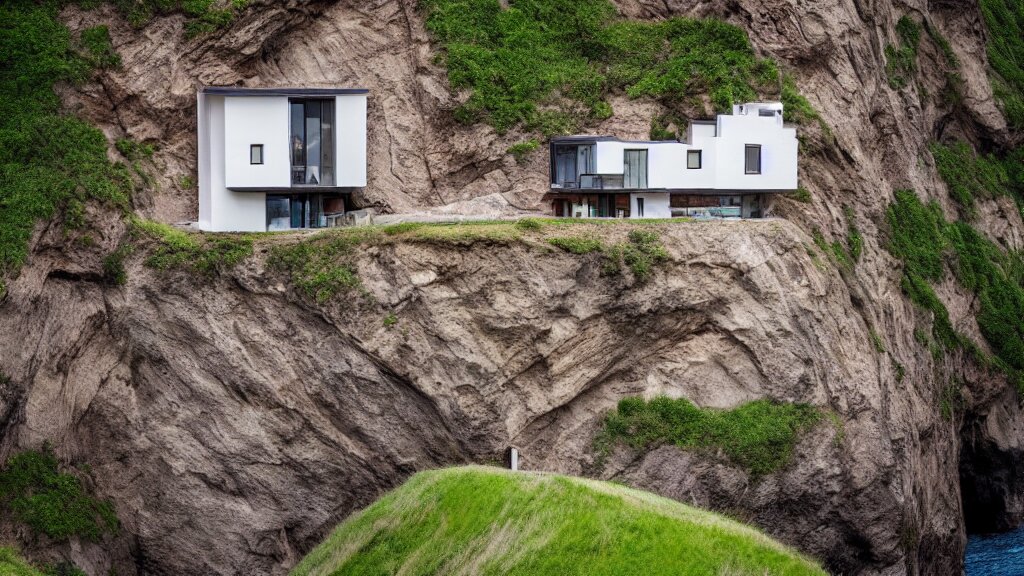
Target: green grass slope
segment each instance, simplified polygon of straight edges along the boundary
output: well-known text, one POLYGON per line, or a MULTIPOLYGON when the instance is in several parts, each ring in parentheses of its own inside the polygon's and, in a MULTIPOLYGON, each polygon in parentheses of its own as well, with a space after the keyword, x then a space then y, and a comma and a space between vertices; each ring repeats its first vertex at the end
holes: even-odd
POLYGON ((815 563, 749 527, 716 514, 690 507, 652 494, 609 483, 562 476, 471 466, 418 473, 402 486, 344 522, 294 569, 292 576, 401 574, 406 575, 448 574, 595 575, 782 575, 825 574, 815 563))
POLYGON ((0 576, 44 576, 41 572, 31 566, 21 558, 13 549, 5 547, 0 547, 0 576))

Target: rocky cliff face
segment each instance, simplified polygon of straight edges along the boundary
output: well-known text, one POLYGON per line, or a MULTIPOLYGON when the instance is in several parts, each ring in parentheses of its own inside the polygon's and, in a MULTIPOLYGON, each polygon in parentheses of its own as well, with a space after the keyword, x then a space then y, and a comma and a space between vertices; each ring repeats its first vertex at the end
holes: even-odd
MULTIPOLYGON (((1011 386, 953 353, 937 359, 912 336, 923 317, 899 292, 900 266, 884 249, 884 211, 896 188, 913 188, 953 211, 925 147, 945 134, 980 143, 1012 141, 986 79, 984 28, 975 3, 866 1, 617 2, 627 17, 717 16, 744 27, 757 50, 789 67, 835 138, 812 129, 801 160, 801 182, 814 196, 810 205, 779 198, 774 209, 780 220, 663 226, 660 233, 672 259, 646 285, 601 275, 597 258, 550 251, 536 232, 512 241, 379 243, 360 251, 356 265, 365 289, 320 305, 303 296, 266 263, 268 245, 296 241, 287 237, 258 241, 256 254, 234 270, 215 277, 150 270, 141 252, 130 260, 125 287, 103 283, 102 259, 124 236, 121 218, 93 209, 88 218, 104 235, 94 247, 70 242, 56 224, 38 228, 31 259, 0 305, 0 369, 11 380, 0 392, 1 454, 51 441, 67 459, 89 463, 96 490, 114 501, 125 529, 110 546, 75 545, 75 559, 94 572, 114 565, 120 574, 282 574, 336 522, 418 469, 494 459, 511 443, 523 449, 526 467, 615 478, 685 501, 735 512, 821 560, 837 574, 959 574, 966 527, 1002 527, 1018 522, 1024 510, 1017 467, 1024 416, 1011 386), (759 481, 715 459, 665 447, 643 455, 619 449, 602 465, 589 447, 602 415, 623 395, 683 395, 701 406, 726 407, 761 397, 813 403, 836 412, 840 426, 821 425, 801 441, 793 466, 759 481), (905 12, 928 20, 950 39, 965 79, 963 105, 950 109, 934 97, 944 86, 937 49, 923 42, 918 84, 897 93, 886 84, 884 46, 895 42, 894 23, 905 12), (845 233, 845 204, 865 238, 865 253, 853 270, 841 270, 815 249, 809 232, 818 227, 828 241, 845 233), (945 417, 938 406, 953 377, 967 381, 962 409, 945 417)), ((137 32, 108 8, 63 13, 71 29, 107 22, 125 66, 84 87, 63 90, 67 107, 100 125, 108 135, 160 143, 151 166, 159 184, 134 200, 140 214, 168 222, 196 219, 196 198, 180 179, 195 171, 194 105, 197 84, 350 85, 370 87, 370 182, 360 202, 396 212, 477 200, 537 209, 546 180, 543 153, 520 166, 504 151, 524 135, 454 124, 449 113, 461 95, 451 93, 413 1, 255 1, 225 33, 185 41, 182 16, 161 17, 137 32)), ((1020 249, 1024 227, 1015 208, 1004 200, 980 205, 981 230, 1006 247, 1020 249)), ((657 104, 618 99, 613 117, 592 130, 644 138, 657 104)), ((939 289, 957 328, 981 343, 971 297, 951 283, 939 289)))

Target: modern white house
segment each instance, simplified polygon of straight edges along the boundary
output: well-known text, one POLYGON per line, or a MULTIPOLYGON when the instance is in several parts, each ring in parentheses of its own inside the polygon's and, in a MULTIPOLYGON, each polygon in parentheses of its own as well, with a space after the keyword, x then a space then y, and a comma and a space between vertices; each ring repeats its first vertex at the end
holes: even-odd
POLYGON ((198 93, 198 155, 199 227, 206 231, 246 232, 335 226, 345 212, 353 190, 366 186, 367 110, 367 90, 355 88, 268 88, 204 87, 198 93))
POLYGON ((675 216, 758 218, 764 215, 769 195, 797 189, 798 143, 795 128, 783 125, 783 104, 771 102, 734 105, 732 114, 720 114, 715 120, 691 121, 685 141, 623 141, 609 136, 574 136, 555 138, 550 141, 550 197, 554 216, 581 217, 669 218, 675 216))

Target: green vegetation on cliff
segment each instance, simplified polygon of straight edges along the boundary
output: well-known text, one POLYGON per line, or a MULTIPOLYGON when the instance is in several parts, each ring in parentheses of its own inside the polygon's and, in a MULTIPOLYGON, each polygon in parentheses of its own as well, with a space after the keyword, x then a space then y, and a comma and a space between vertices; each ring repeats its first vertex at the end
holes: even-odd
POLYGON ((887 211, 890 251, 904 262, 903 290, 914 303, 933 314, 933 337, 947 348, 963 347, 985 365, 989 362, 969 338, 957 332, 951 323, 947 309, 930 285, 944 279, 947 256, 952 256, 952 272, 962 286, 977 296, 980 310, 976 318, 980 332, 996 355, 992 363, 1009 374, 1018 387, 1024 385, 1020 376, 1024 371, 1024 261, 1020 254, 1005 251, 965 222, 946 222, 937 203, 923 204, 912 190, 896 191, 895 199, 887 211))
POLYGON ((916 70, 916 62, 922 29, 918 23, 905 14, 897 21, 896 30, 899 41, 898 45, 889 45, 885 47, 886 65, 886 72, 889 84, 894 89, 902 89, 910 83, 916 70))
POLYGON ((779 469, 790 461, 793 449, 801 433, 811 428, 822 419, 822 411, 805 404, 778 403, 766 400, 757 400, 730 410, 701 409, 686 399, 655 398, 649 401, 632 397, 620 401, 616 410, 606 416, 603 429, 595 443, 599 452, 606 453, 616 441, 624 441, 634 448, 644 450, 661 443, 670 443, 685 449, 708 451, 721 451, 732 462, 748 470, 755 475, 763 475, 779 469))
POLYGON ((477 467, 465 467, 419 473, 374 504, 346 520, 293 570, 292 576, 316 575, 457 574, 547 576, 635 574, 658 575, 755 574, 824 575, 823 571, 811 561, 752 528, 716 514, 624 486, 564 476, 477 467))
POLYGON ((0 576, 45 576, 44 574, 29 564, 16 553, 13 549, 5 547, 0 547, 0 576))
POLYGON ((934 143, 929 147, 939 173, 947 184, 950 195, 963 210, 968 219, 975 215, 975 201, 1005 196, 1012 198, 1024 212, 1024 147, 1016 149, 1001 157, 995 154, 979 154, 966 142, 957 142, 949 145, 934 143))
POLYGON ((634 98, 644 96, 675 103, 706 93, 717 110, 727 110, 733 103, 754 100, 761 94, 782 95, 790 107, 817 118, 806 101, 795 89, 791 80, 785 86, 775 62, 757 57, 744 30, 717 20, 676 17, 659 22, 620 21, 609 0, 517 0, 504 9, 498 0, 420 0, 427 11, 426 25, 444 50, 440 57, 447 66, 452 87, 470 90, 470 98, 455 111, 456 119, 468 123, 485 121, 501 132, 517 125, 549 135, 573 131, 586 122, 607 118, 613 113, 606 97, 617 91, 634 98))
POLYGON ((56 540, 65 540, 71 537, 79 537, 97 541, 104 533, 116 531, 119 525, 111 503, 90 496, 77 477, 71 474, 60 472, 57 459, 48 448, 42 451, 27 451, 12 456, 0 470, 0 508, 16 520, 25 524, 38 534, 44 534, 56 540))
MULTIPOLYGON (((75 40, 57 17, 60 2, 52 1, 10 0, 0 4, 0 54, 4 55, 0 69, 0 173, 0 298, 5 290, 2 278, 17 272, 27 258, 29 240, 37 221, 51 219, 59 210, 67 208, 70 214, 81 214, 85 201, 98 200, 126 208, 132 187, 131 176, 125 166, 112 163, 107 158, 108 142, 101 132, 78 119, 61 113, 59 99, 52 88, 59 82, 81 82, 88 78, 92 65, 114 65, 114 57, 107 49, 109 37, 105 30, 94 28, 86 30, 81 39, 75 40)), ((69 218, 70 227, 80 223, 80 218, 69 218)))
POLYGON ((989 62, 994 73, 992 77, 993 91, 1002 104, 1008 123, 1015 128, 1024 130, 1024 3, 1020 0, 980 0, 980 6, 989 32, 987 49, 989 62))

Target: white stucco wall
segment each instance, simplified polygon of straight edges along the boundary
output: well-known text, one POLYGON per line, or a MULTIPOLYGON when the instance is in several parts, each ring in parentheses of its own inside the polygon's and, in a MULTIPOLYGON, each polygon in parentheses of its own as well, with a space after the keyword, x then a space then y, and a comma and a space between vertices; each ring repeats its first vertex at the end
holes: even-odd
POLYGON ((716 188, 732 190, 791 190, 797 188, 798 146, 795 129, 783 127, 775 117, 743 116, 719 116, 720 136, 717 140, 715 175, 716 188), (761 144, 761 174, 753 175, 745 174, 745 148, 747 144, 761 144))
POLYGON ((748 115, 719 115, 716 124, 692 124, 689 131, 690 142, 641 142, 597 141, 595 152, 597 173, 620 175, 624 173, 624 151, 630 149, 648 149, 648 187, 654 189, 680 189, 737 191, 750 190, 792 190, 797 188, 798 146, 795 129, 783 127, 781 116, 762 117, 758 115, 759 107, 777 108, 781 110, 781 104, 750 105, 748 115), (755 175, 745 174, 745 147, 749 144, 761 145, 761 173, 755 175), (686 162, 688 150, 701 150, 702 160, 700 169, 688 169, 686 162))
POLYGON ((363 94, 347 94, 336 96, 337 133, 336 181, 336 185, 342 187, 365 187, 367 180, 366 168, 367 130, 367 96, 363 94))
POLYGON ((288 98, 279 96, 268 97, 238 96, 224 98, 224 112, 225 134, 224 146, 225 162, 225 181, 228 188, 269 188, 290 186, 289 127, 288 98), (263 144, 263 164, 256 165, 250 164, 250 146, 254 144, 263 144))
MULTIPOLYGON (((251 232, 266 231, 265 194, 252 192, 234 192, 227 189, 225 172, 226 164, 226 113, 228 97, 200 94, 198 137, 200 154, 199 161, 199 183, 200 217, 199 226, 202 230, 220 232, 251 232)), ((248 147, 244 158, 248 161, 248 147)))
POLYGON ((641 218, 638 214, 638 207, 637 198, 644 198, 644 214, 642 218, 646 219, 653 218, 671 218, 671 214, 669 193, 665 192, 660 193, 654 192, 649 193, 630 193, 630 218, 641 218))
MULTIPOLYGON (((210 112, 207 102, 209 98, 200 91, 197 96, 197 126, 198 176, 197 182, 199 194, 199 227, 204 230, 210 228, 211 220, 212 185, 211 180, 210 149, 210 134, 212 127, 209 116, 210 112)), ((222 115, 220 121, 220 130, 224 129, 222 115)), ((220 98, 220 106, 222 111, 222 98, 220 98)))

